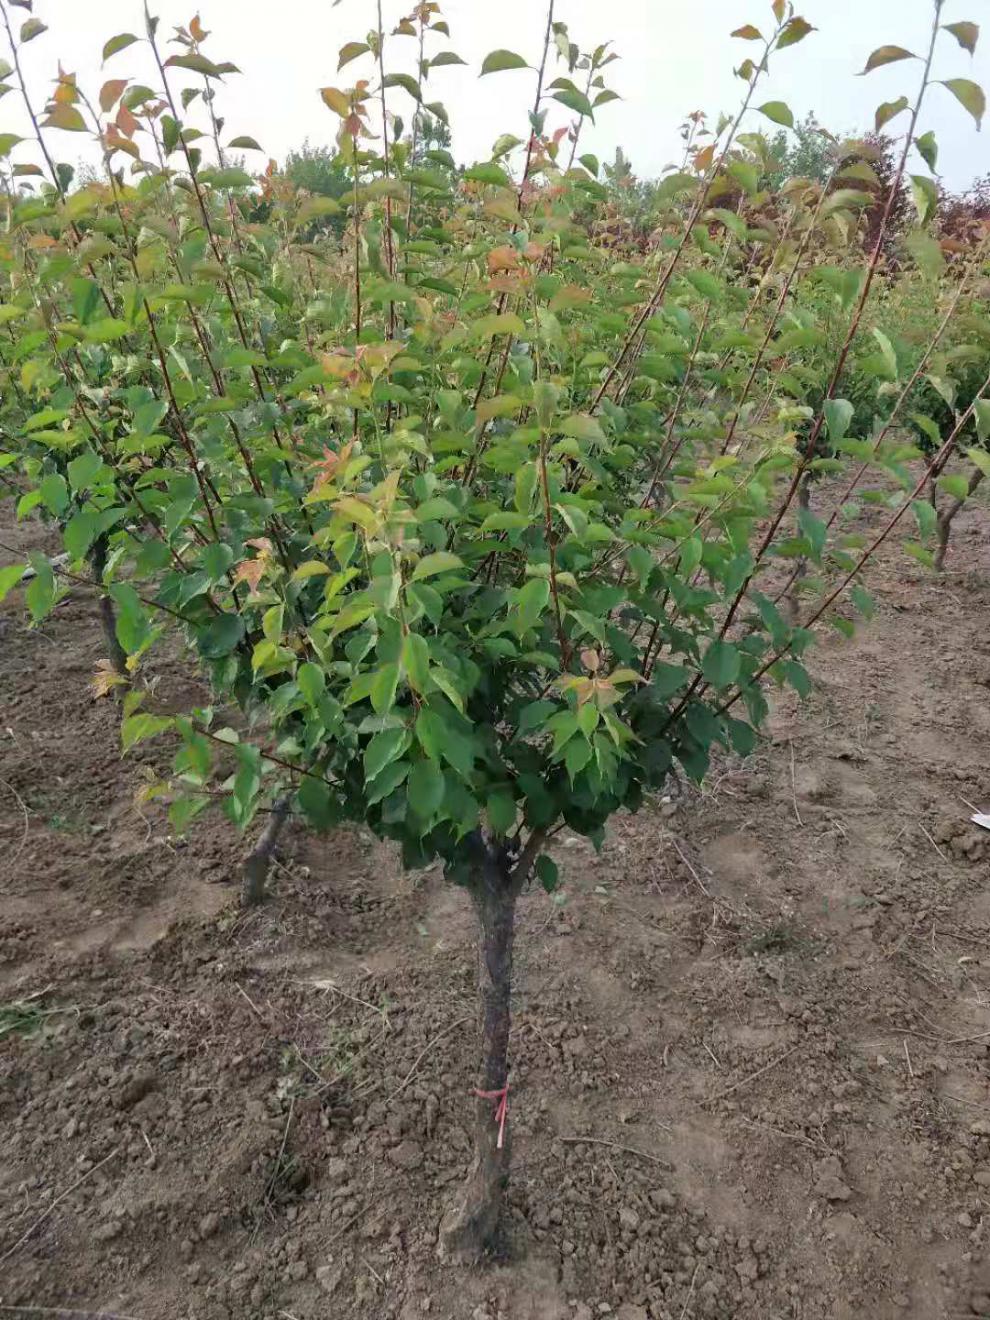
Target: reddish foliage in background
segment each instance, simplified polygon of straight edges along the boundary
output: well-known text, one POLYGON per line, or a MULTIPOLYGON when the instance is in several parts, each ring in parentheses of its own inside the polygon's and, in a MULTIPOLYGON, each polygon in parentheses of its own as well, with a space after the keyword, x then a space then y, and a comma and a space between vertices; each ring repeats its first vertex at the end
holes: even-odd
POLYGON ((984 230, 986 222, 990 221, 990 172, 978 179, 964 192, 957 194, 945 194, 940 200, 938 216, 939 231, 943 237, 963 241, 972 240, 981 235, 984 230))
MULTIPOLYGON (((883 134, 865 134, 863 141, 877 154, 870 161, 881 185, 873 203, 865 209, 862 239, 865 252, 872 253, 881 234, 883 217, 888 198, 897 174, 897 165, 894 142, 883 134)), ((914 221, 913 208, 907 187, 902 180, 898 188, 881 244, 882 264, 889 270, 899 265, 899 250, 903 236, 914 221)))

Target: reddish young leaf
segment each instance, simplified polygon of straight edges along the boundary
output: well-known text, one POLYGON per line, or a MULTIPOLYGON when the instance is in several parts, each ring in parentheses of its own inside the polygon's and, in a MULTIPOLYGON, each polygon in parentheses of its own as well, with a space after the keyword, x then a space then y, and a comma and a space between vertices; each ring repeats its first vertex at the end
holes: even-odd
POLYGON ((128 79, 114 79, 106 81, 100 91, 99 100, 101 108, 105 113, 109 111, 121 96, 128 83, 128 79))

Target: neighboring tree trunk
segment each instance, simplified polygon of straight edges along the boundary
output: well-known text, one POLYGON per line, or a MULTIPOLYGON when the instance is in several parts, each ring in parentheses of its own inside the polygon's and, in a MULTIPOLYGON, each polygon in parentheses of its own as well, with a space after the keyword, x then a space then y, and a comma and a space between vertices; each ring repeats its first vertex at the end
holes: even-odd
MULTIPOLYGON (((792 624, 796 624, 800 617, 800 600, 799 587, 801 582, 807 574, 807 558, 801 557, 796 567, 787 599, 789 617, 792 624)), ((799 508, 805 510, 810 509, 810 474, 806 474, 799 485, 797 494, 799 508)))
POLYGON ((469 1175, 440 1228, 440 1251, 446 1257, 474 1261, 495 1245, 507 1181, 511 1154, 508 1123, 498 1115, 499 1097, 507 1097, 513 943, 516 902, 524 875, 513 872, 506 849, 502 845, 483 844, 484 854, 469 887, 479 922, 479 983, 482 1038, 482 1064, 479 1090, 475 1113, 475 1152, 469 1175))
POLYGON ((99 606, 101 622, 108 651, 108 658, 115 672, 125 677, 129 677, 127 666, 127 656, 117 637, 116 630, 116 620, 112 600, 103 587, 103 575, 106 567, 107 553, 107 541, 105 536, 100 536, 95 540, 90 553, 90 560, 94 580, 100 589, 99 606))
POLYGON ((291 799, 287 796, 276 800, 272 806, 269 820, 253 849, 244 859, 242 871, 242 902, 244 906, 252 906, 262 902, 265 897, 267 881, 271 860, 290 811, 291 799))
MULTIPOLYGON (((937 521, 937 546, 934 562, 935 569, 940 572, 943 570, 950 534, 952 521, 967 500, 956 498, 940 514, 937 521)), ((973 494, 984 478, 984 472, 975 466, 969 477, 967 499, 973 494)))

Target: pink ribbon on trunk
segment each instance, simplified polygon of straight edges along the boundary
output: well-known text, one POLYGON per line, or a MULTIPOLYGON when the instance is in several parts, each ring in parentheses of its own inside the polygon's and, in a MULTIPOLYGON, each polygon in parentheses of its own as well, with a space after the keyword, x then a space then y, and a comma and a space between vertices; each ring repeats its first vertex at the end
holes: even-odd
POLYGON ((478 1098, 498 1101, 494 1113, 494 1121, 498 1122, 499 1131, 496 1145, 497 1149, 502 1149, 504 1142, 504 1132, 507 1116, 509 1083, 502 1088, 494 1091, 473 1090, 472 1094, 478 1098))

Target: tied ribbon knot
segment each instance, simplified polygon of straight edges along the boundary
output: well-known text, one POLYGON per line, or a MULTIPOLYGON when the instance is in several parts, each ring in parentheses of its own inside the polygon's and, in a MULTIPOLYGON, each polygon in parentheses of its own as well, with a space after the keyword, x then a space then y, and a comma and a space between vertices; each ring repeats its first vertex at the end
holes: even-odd
POLYGON ((494 1091, 473 1090, 472 1094, 476 1097, 482 1099, 497 1101, 494 1113, 494 1121, 498 1123, 498 1135, 496 1145, 496 1149, 502 1149, 504 1142, 504 1133, 507 1115, 509 1084, 502 1088, 494 1091))

